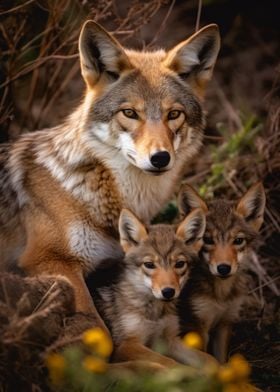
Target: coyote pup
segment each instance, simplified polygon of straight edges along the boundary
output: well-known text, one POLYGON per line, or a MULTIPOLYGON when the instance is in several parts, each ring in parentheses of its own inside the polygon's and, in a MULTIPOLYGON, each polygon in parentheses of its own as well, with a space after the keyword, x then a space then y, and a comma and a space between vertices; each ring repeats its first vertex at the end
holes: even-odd
POLYGON ((94 289, 93 294, 96 306, 112 334, 115 345, 114 360, 122 361, 135 360, 147 360, 158 363, 164 366, 174 366, 177 362, 198 366, 205 362, 214 361, 212 357, 205 353, 184 347, 179 338, 179 319, 176 312, 176 303, 181 290, 188 278, 190 266, 193 262, 201 246, 205 225, 205 217, 202 209, 195 209, 176 227, 169 225, 160 225, 144 226, 133 213, 124 208, 121 213, 119 223, 120 239, 125 255, 121 272, 116 282, 106 287, 94 289), (167 345, 169 358, 153 351, 149 348, 160 338, 163 338, 167 345))
POLYGON ((62 125, 50 129, 23 135, 14 144, 0 145, 0 266, 18 259, 21 267, 30 275, 50 274, 65 276, 72 283, 75 293, 77 311, 96 312, 83 277, 105 260, 122 256, 118 235, 118 218, 122 208, 128 208, 135 212, 143 221, 148 222, 154 217, 170 197, 181 176, 184 165, 191 159, 201 145, 204 117, 202 108, 203 92, 212 74, 219 48, 219 33, 216 25, 207 26, 169 51, 139 52, 123 48, 114 37, 93 21, 87 21, 82 28, 79 41, 81 70, 88 89, 81 104, 62 125))
POLYGON ((218 360, 223 363, 227 358, 231 324, 238 319, 241 306, 247 292, 245 267, 254 246, 254 241, 262 224, 265 206, 265 193, 261 183, 257 183, 249 189, 245 195, 237 203, 221 199, 215 200, 206 204, 190 186, 186 185, 181 193, 179 204, 182 212, 187 213, 194 208, 202 208, 206 214, 206 229, 203 239, 204 243, 200 253, 200 262, 194 265, 191 276, 182 293, 179 306, 182 325, 182 334, 193 330, 199 332, 203 338, 205 351, 209 349, 218 360))

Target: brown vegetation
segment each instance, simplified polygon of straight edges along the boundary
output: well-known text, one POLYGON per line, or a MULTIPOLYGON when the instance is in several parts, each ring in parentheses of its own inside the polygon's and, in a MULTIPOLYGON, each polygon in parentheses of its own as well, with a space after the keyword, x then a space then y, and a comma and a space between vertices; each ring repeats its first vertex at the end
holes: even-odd
POLYGON ((70 284, 63 278, 26 278, 6 273, 1 275, 0 284, 0 391, 12 391, 17 390, 26 391, 34 388, 46 391, 48 387, 48 382, 45 358, 48 352, 59 349, 67 345, 75 343, 80 340, 82 332, 94 325, 94 319, 82 314, 74 314, 74 295, 70 284))

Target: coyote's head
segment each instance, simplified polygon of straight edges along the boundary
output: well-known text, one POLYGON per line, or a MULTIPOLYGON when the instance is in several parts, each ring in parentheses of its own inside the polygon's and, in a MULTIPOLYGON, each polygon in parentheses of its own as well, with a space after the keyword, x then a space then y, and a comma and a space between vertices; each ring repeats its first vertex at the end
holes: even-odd
POLYGON ((139 52, 123 48, 116 39, 93 21, 87 21, 82 29, 79 41, 80 58, 82 74, 87 85, 87 96, 88 126, 91 136, 103 144, 120 150, 128 162, 144 171, 156 174, 160 174, 171 169, 174 165, 179 152, 184 155, 184 159, 193 155, 197 151, 202 139, 203 115, 201 104, 203 98, 205 87, 211 76, 220 46, 220 40, 217 26, 213 24, 205 27, 169 51, 160 50, 152 52, 143 51, 139 52))
POLYGON ((202 238, 205 227, 205 215, 201 209, 196 209, 189 214, 177 227, 161 224, 145 227, 131 211, 124 209, 121 213, 119 221, 120 240, 125 253, 125 262, 128 275, 136 289, 137 293, 157 298, 163 300, 171 300, 178 297, 182 288, 188 277, 191 263, 197 255, 202 244, 202 238))
POLYGON ((191 186, 185 184, 180 194, 179 203, 179 208, 184 215, 194 208, 202 208, 206 214, 206 228, 203 240, 204 243, 201 252, 201 257, 208 265, 211 273, 216 276, 223 278, 227 278, 235 274, 241 268, 242 268, 252 249, 252 243, 256 236, 262 224, 265 206, 265 195, 263 187, 261 183, 257 183, 251 187, 243 197, 238 202, 234 202, 225 200, 215 200, 206 204, 191 186))

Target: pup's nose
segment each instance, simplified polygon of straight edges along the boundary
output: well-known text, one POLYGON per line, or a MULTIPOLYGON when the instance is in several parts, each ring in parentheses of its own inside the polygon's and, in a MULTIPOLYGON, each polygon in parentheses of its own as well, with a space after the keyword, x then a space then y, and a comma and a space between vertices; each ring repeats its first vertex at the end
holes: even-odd
POLYGON ((175 289, 168 287, 163 289, 162 290, 162 294, 165 299, 172 299, 174 297, 175 293, 175 289))
POLYGON ((158 152, 157 152, 150 157, 151 164, 156 168, 160 169, 165 167, 169 164, 170 160, 170 154, 166 151, 160 151, 158 152))
POLYGON ((221 264, 217 266, 217 270, 220 275, 224 277, 228 275, 229 274, 231 270, 231 266, 226 264, 221 264))

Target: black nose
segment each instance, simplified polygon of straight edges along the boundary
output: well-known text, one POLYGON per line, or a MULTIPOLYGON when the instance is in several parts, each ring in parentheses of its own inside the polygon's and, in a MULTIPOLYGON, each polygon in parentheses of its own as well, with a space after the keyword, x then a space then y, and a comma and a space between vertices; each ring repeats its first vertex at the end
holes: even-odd
POLYGON ((221 264, 217 266, 217 270, 220 275, 222 276, 226 276, 230 273, 231 269, 231 266, 226 264, 221 264))
POLYGON ((151 156, 150 160, 152 165, 157 168, 160 169, 165 167, 169 164, 170 160, 170 154, 166 151, 159 151, 151 156))
POLYGON ((167 288, 162 289, 162 294, 165 299, 172 299, 174 297, 175 293, 175 289, 167 287, 167 288))

